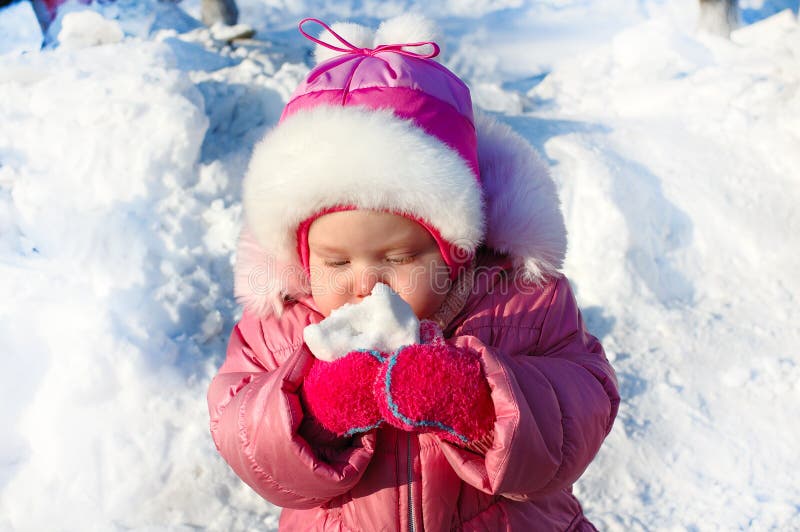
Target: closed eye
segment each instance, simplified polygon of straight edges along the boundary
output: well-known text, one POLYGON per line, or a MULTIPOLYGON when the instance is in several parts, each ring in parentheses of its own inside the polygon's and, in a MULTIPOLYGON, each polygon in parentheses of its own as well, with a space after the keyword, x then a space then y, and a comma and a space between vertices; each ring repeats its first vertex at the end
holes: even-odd
POLYGON ((407 255, 403 256, 387 257, 386 261, 394 265, 401 265, 410 263, 415 260, 416 255, 407 255))
POLYGON ((324 260, 324 265, 328 267, 341 267, 346 265, 350 262, 347 260, 324 260))

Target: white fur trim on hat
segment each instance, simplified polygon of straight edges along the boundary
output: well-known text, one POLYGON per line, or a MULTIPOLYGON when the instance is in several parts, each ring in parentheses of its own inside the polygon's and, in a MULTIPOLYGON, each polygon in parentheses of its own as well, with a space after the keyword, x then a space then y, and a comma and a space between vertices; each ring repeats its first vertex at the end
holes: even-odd
POLYGON ((246 223, 240 234, 236 254, 236 262, 234 272, 234 292, 237 302, 254 314, 261 316, 274 314, 280 316, 282 312, 286 298, 299 299, 309 294, 308 280, 302 266, 295 261, 280 261, 257 242, 246 223))
POLYGON ((538 152, 525 140, 508 126, 483 113, 476 113, 475 124, 478 137, 478 156, 486 206, 487 231, 486 242, 491 249, 510 256, 529 281, 540 282, 552 275, 561 267, 566 254, 567 234, 556 186, 538 152))
MULTIPOLYGON (((487 246, 512 258, 516 267, 530 280, 540 282, 557 271, 562 265, 566 250, 566 230, 555 185, 541 157, 524 139, 509 127, 482 113, 475 113, 481 176, 484 192, 487 246)), ((240 237, 235 266, 236 294, 238 302, 257 315, 280 314, 285 297, 298 298, 308 295, 307 285, 302 277, 302 269, 296 256, 278 262, 275 250, 257 241, 246 225, 240 237)), ((270 163, 266 147, 259 145, 248 175, 248 181, 254 173, 262 170, 278 172, 270 163)), ((271 210, 283 195, 280 188, 297 186, 288 175, 275 183, 277 196, 264 204, 271 210)), ((301 158, 314 149, 312 141, 297 140, 294 153, 301 158)), ((437 196, 438 210, 449 210, 453 208, 448 199, 437 196)), ((261 194, 269 195, 268 186, 262 182, 258 185, 261 194)), ((359 167, 357 161, 351 161, 353 170, 359 167)), ((279 208, 274 214, 281 216, 284 211, 279 208)), ((273 131, 261 144, 268 143, 273 131)), ((292 242, 295 237, 293 233, 289 237, 292 242)))
POLYGON ((246 219, 256 240, 280 261, 297 260, 296 232, 300 223, 327 208, 345 205, 367 210, 386 210, 422 219, 436 229, 444 240, 469 253, 473 253, 485 235, 481 189, 469 166, 454 150, 408 121, 394 116, 390 110, 370 110, 358 107, 338 107, 320 106, 307 110, 302 110, 287 118, 256 146, 243 185, 243 200, 246 219))

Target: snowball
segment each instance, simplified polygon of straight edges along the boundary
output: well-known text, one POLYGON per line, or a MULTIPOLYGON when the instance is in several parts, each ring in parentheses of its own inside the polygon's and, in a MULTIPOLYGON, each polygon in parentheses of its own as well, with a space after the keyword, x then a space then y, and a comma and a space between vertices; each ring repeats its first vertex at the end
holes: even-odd
POLYGON ((307 326, 304 330, 304 340, 314 355, 320 360, 333 361, 354 350, 363 349, 374 349, 384 352, 391 352, 404 345, 419 343, 419 322, 410 306, 395 292, 388 285, 377 283, 370 294, 357 304, 346 304, 332 311, 330 316, 318 323, 307 326))
POLYGON ((58 40, 61 46, 72 48, 80 48, 120 42, 123 38, 124 34, 119 24, 115 21, 107 19, 97 12, 89 10, 84 10, 67 13, 63 18, 58 36, 58 40))

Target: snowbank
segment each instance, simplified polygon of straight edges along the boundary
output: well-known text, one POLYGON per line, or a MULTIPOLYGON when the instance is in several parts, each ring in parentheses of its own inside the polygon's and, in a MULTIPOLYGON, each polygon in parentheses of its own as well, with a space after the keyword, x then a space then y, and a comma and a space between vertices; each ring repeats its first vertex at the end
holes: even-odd
MULTIPOLYGON (((574 281, 593 327, 614 357, 624 399, 617 426, 577 491, 602 530, 647 530, 656 528, 786 530, 800 525, 798 485, 795 478, 797 428, 786 422, 800 415, 799 319, 800 223, 796 210, 800 197, 800 71, 796 68, 800 31, 793 15, 788 12, 734 32, 733 41, 692 35, 663 20, 652 20, 620 32, 609 44, 558 67, 527 95, 540 107, 535 120, 560 123, 540 144, 554 163, 565 205, 571 246, 566 271, 574 281)), ((538 122, 526 126, 526 117, 514 117, 512 124, 542 130, 538 122)))
MULTIPOLYGON (((238 160, 200 165, 205 142, 215 142, 210 124, 229 135, 235 119, 208 118, 204 105, 225 91, 229 110, 246 97, 246 89, 202 86, 178 68, 177 44, 129 40, 120 44, 0 58, 2 81, 0 148, 0 224, 0 289, 7 304, 0 306, 0 334, 3 339, 1 385, 12 401, 4 401, 2 424, 9 429, 0 449, 3 465, 0 528, 7 530, 110 530, 159 526, 246 529, 276 521, 268 506, 231 478, 209 441, 204 396, 210 374, 219 362, 236 310, 231 298, 230 260, 239 228, 238 160)), ((181 59, 206 57, 202 46, 184 42, 181 59)), ((261 107, 262 116, 247 115, 245 126, 279 110, 261 107)))

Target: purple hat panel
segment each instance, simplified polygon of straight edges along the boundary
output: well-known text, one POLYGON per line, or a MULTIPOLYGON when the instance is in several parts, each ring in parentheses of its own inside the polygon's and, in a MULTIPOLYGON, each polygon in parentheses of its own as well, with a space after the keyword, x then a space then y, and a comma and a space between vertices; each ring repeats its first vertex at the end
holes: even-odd
POLYGON ((359 106, 371 109, 390 109, 396 117, 413 121, 417 126, 455 150, 468 164, 478 180, 477 141, 473 121, 472 105, 469 90, 465 84, 445 67, 434 61, 385 50, 373 54, 351 53, 330 59, 316 67, 296 90, 281 117, 281 121, 301 110, 320 106, 359 106))

